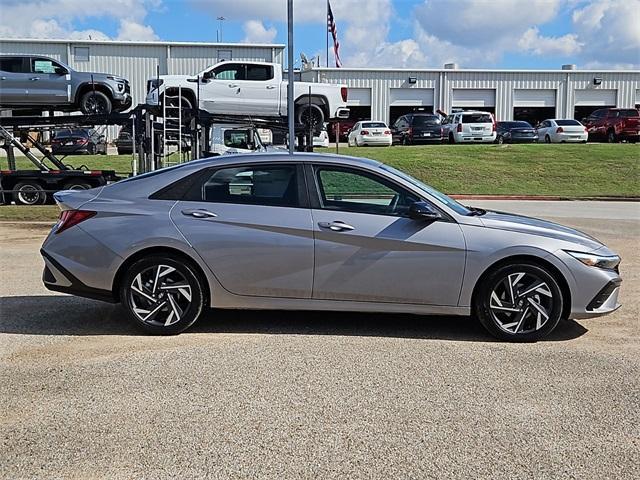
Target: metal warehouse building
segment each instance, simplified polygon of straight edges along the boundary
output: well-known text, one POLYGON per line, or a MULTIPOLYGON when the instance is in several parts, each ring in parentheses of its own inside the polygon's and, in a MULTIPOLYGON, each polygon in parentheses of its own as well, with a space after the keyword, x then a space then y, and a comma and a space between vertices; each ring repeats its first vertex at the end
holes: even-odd
MULTIPOLYGON (((640 71, 615 71, 577 70, 571 65, 558 70, 518 70, 458 69, 455 64, 449 64, 442 69, 418 69, 314 68, 301 74, 303 80, 347 84, 349 88, 349 103, 353 119, 373 118, 392 123, 399 115, 418 108, 429 111, 439 109, 449 113, 454 108, 478 109, 494 112, 499 120, 521 119, 535 121, 551 117, 582 119, 595 109, 603 107, 631 107, 640 104, 640 71)), ((284 63, 284 44, 232 44, 210 43, 7 39, 0 39, 0 54, 21 53, 45 55, 60 60, 76 70, 111 73, 130 79, 134 104, 144 101, 147 80, 155 76, 159 68, 160 74, 193 74, 220 60, 256 60, 284 63)))
POLYGON ((495 113, 498 120, 526 120, 534 122, 552 117, 581 119, 597 108, 608 107, 633 107, 640 104, 640 71, 613 71, 577 70, 571 65, 566 65, 560 70, 507 70, 459 69, 453 64, 448 64, 442 69, 417 69, 315 68, 302 74, 303 80, 347 84, 349 88, 349 105, 354 119, 375 119, 393 123, 398 116, 421 107, 427 111, 441 110, 449 113, 453 108, 477 109, 495 113))

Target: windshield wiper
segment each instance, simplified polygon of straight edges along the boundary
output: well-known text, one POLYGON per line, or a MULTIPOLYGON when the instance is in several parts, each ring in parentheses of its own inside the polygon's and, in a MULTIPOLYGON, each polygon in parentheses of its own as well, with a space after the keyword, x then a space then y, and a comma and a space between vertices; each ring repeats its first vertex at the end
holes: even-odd
POLYGON ((469 206, 466 206, 467 209, 471 211, 468 214, 468 216, 480 216, 484 215, 488 212, 487 211, 481 208, 469 206))

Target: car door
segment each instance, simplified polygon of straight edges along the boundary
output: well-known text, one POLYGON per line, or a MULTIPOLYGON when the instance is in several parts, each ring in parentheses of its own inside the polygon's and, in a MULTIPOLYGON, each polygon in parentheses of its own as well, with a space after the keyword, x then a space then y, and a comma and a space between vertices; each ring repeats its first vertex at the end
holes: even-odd
POLYGON ((443 212, 443 221, 430 222, 414 220, 408 217, 409 206, 414 202, 425 199, 394 182, 367 170, 336 165, 317 164, 307 166, 307 183, 312 187, 312 212, 315 237, 315 265, 313 299, 441 305, 457 305, 465 264, 465 242, 459 225, 443 212))
POLYGON ((355 143, 357 136, 359 132, 360 124, 360 122, 357 122, 352 128, 349 132, 348 137, 348 144, 350 145, 354 145, 357 143, 355 143))
POLYGON ((172 208, 171 217, 177 227, 226 290, 238 295, 299 298, 309 298, 312 292, 314 249, 311 212, 308 206, 301 166, 291 163, 260 163, 217 167, 204 170, 185 196, 172 208))
POLYGON ((16 57, 0 57, 0 105, 23 105, 29 103, 28 92, 30 73, 29 57, 16 57))
POLYGON ((239 87, 238 98, 248 107, 247 112, 270 116, 277 116, 279 113, 280 83, 275 81, 274 67, 272 65, 258 64, 246 64, 246 74, 244 80, 239 80, 235 82, 239 87))
POLYGON ((212 113, 229 114, 234 114, 251 113, 246 111, 246 107, 241 98, 241 89, 239 82, 245 78, 245 65, 238 63, 225 63, 214 68, 207 73, 201 86, 200 99, 201 107, 205 110, 212 113))
POLYGON ((401 140, 401 127, 403 120, 404 117, 401 116, 396 120, 391 128, 392 136, 392 142, 395 143, 399 143, 401 140))
POLYGON ((545 141, 545 138, 548 132, 548 128, 550 124, 551 123, 547 120, 546 120, 539 124, 539 125, 537 129, 538 130, 539 140, 541 141, 545 141))
POLYGON ((31 75, 29 79, 29 95, 30 103, 41 105, 56 105, 68 103, 70 100, 70 88, 71 84, 69 72, 64 66, 48 58, 31 57, 31 75))

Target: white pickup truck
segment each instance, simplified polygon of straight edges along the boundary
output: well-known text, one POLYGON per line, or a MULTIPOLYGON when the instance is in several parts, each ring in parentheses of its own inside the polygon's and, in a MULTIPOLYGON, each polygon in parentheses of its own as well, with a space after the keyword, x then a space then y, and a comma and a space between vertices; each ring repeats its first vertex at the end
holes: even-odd
MULTIPOLYGON (((181 75, 166 75, 147 81, 147 105, 160 106, 162 101, 167 101, 167 107, 177 108, 180 100, 183 109, 192 109, 199 102, 198 108, 213 114, 264 117, 283 117, 287 115, 287 81, 283 79, 282 65, 263 62, 222 61, 193 76, 181 75)), ((350 115, 347 106, 347 86, 321 83, 295 82, 294 90, 296 122, 319 129, 326 122, 332 119, 345 119, 350 115)))

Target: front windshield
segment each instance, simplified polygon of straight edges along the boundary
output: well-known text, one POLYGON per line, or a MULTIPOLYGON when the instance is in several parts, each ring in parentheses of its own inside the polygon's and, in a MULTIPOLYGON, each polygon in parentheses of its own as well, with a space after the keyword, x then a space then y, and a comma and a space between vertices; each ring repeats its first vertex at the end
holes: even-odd
POLYGON ((403 172, 387 165, 381 165, 382 169, 391 173, 407 181, 419 189, 436 198, 457 213, 461 215, 470 215, 471 210, 441 192, 426 184, 403 172))

